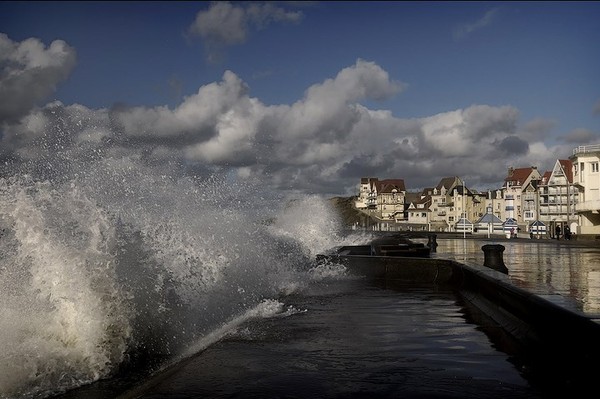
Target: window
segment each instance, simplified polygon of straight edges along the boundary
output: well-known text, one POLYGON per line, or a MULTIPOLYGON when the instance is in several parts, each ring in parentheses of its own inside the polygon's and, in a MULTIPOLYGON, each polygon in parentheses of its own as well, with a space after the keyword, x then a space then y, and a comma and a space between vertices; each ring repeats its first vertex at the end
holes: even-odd
POLYGON ((599 172, 599 163, 597 162, 592 162, 591 165, 591 172, 594 173, 595 173, 599 172))

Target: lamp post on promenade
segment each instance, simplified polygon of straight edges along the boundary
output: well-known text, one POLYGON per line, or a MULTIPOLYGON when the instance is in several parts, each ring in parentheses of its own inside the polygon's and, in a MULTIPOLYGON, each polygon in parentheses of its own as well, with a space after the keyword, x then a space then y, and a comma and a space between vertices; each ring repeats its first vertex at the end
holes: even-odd
POLYGON ((466 237, 466 204, 466 188, 464 180, 462 181, 463 187, 463 212, 463 239, 467 238, 466 237))

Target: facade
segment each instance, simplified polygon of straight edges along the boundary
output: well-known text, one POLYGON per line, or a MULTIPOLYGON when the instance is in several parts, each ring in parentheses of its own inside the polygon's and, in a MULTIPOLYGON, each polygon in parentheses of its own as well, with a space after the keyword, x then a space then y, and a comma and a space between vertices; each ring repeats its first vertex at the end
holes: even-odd
POLYGON ((359 194, 355 203, 355 208, 363 210, 368 209, 375 209, 377 202, 377 186, 378 178, 361 178, 359 189, 359 194))
POLYGON ((411 202, 407 209, 406 215, 406 219, 408 223, 411 227, 419 226, 423 229, 429 230, 430 224, 430 215, 431 211, 429 208, 429 201, 419 201, 417 202, 411 202))
POLYGON ((506 220, 506 206, 504 198, 504 192, 500 189, 495 190, 489 190, 484 193, 480 196, 485 208, 485 214, 489 213, 493 215, 497 218, 501 220, 506 220))
POLYGON ((430 221, 433 230, 440 231, 446 231, 450 230, 460 215, 457 215, 457 211, 455 205, 455 199, 454 190, 459 184, 461 180, 457 177, 447 177, 442 179, 441 179, 437 186, 431 189, 429 193, 431 200, 431 210, 430 221))
POLYGON ((575 210, 579 197, 579 188, 574 185, 573 178, 573 163, 569 160, 557 160, 552 170, 545 173, 539 185, 539 214, 537 219, 541 221, 547 226, 549 235, 553 235, 557 226, 563 232, 566 225, 570 227, 571 232, 577 233, 579 224, 575 210))
POLYGON ((575 209, 579 224, 576 234, 600 235, 600 229, 600 145, 590 145, 586 146, 580 146, 573 150, 573 155, 569 158, 573 166, 573 182, 579 191, 579 202, 575 205, 575 209))
MULTIPOLYGON (((567 225, 574 234, 600 236, 600 144, 576 147, 568 160, 557 159, 552 170, 541 175, 535 166, 523 168, 510 168, 501 188, 484 192, 469 190, 462 179, 457 176, 442 178, 437 186, 417 192, 407 193, 402 179, 362 178, 354 206, 382 221, 402 224, 404 229, 435 231, 458 231, 457 225, 464 218, 464 224, 473 224, 473 232, 482 227, 481 223, 490 223, 482 219, 502 220, 505 225, 510 221, 522 233, 539 233, 532 230, 535 225, 552 237, 557 226, 563 231, 567 225)), ((487 225, 486 231, 496 231, 498 226, 487 225)))
POLYGON ((356 209, 366 210, 378 218, 385 220, 404 220, 404 207, 406 190, 403 179, 389 179, 381 180, 372 177, 370 178, 362 178, 359 187, 359 194, 355 203, 356 209))
POLYGON ((505 209, 505 220, 514 219, 522 230, 526 230, 528 225, 535 220, 536 211, 536 197, 537 181, 541 180, 541 175, 535 166, 525 168, 508 168, 508 173, 503 185, 502 189, 504 193, 505 209))

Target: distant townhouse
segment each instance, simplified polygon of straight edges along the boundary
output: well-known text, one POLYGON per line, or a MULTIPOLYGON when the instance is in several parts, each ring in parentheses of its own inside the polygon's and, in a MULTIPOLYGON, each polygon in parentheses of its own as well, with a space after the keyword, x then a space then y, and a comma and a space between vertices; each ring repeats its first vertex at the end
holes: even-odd
POLYGON ((377 218, 383 220, 394 220, 399 221, 404 220, 405 201, 406 187, 403 179, 385 179, 381 180, 372 177, 370 178, 362 178, 360 184, 359 191, 359 195, 355 203, 356 208, 370 211, 377 218))
POLYGON ((359 194, 355 202, 355 208, 363 210, 368 209, 376 209, 377 201, 377 188, 378 178, 361 178, 359 189, 359 194))
POLYGON ((431 195, 427 194, 430 189, 426 189, 418 193, 407 193, 406 198, 406 211, 405 213, 407 226, 411 230, 431 230, 430 220, 431 208, 431 195))
POLYGON ((576 147, 569 159, 572 163, 573 177, 573 182, 578 189, 579 201, 575 206, 575 210, 578 217, 579 225, 577 229, 577 234, 592 235, 600 235, 600 145, 590 145, 576 147))
POLYGON ((574 184, 573 177, 573 164, 571 160, 562 160, 560 159, 556 161, 552 170, 547 172, 543 175, 539 185, 539 220, 546 225, 550 234, 554 234, 556 227, 559 227, 562 232, 567 224, 572 232, 577 233, 579 224, 575 210, 579 199, 579 188, 574 184))
POLYGON ((431 201, 430 210, 431 208, 430 222, 433 229, 437 231, 455 231, 456 223, 464 217, 473 219, 473 195, 468 189, 460 178, 455 177, 446 177, 441 179, 437 186, 430 190, 431 201))
POLYGON ((505 209, 505 220, 514 219, 520 228, 526 231, 528 224, 534 220, 535 211, 537 183, 533 182, 541 180, 541 175, 535 166, 524 168, 517 168, 509 167, 507 176, 504 181, 502 189, 504 193, 505 209), (527 208, 527 214, 524 212, 527 208))
POLYGON ((494 190, 489 190, 484 193, 485 198, 484 202, 485 210, 485 214, 491 214, 498 218, 502 220, 506 220, 506 209, 503 190, 499 189, 494 190))

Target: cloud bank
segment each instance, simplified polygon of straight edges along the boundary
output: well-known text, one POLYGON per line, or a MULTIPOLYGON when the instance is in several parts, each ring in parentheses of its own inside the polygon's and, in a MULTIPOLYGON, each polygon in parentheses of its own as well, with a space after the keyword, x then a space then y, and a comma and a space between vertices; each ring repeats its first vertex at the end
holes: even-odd
POLYGON ((360 177, 403 178, 410 189, 433 186, 443 177, 458 175, 465 178, 471 187, 496 188, 504 178, 508 166, 518 167, 536 165, 542 168, 552 165, 557 154, 569 155, 575 143, 598 138, 590 131, 579 131, 566 135, 563 143, 549 148, 543 141, 544 136, 555 124, 539 118, 520 125, 518 110, 511 106, 474 105, 422 118, 400 118, 385 110, 368 109, 363 103, 400 95, 405 85, 392 79, 384 69, 375 63, 359 59, 330 78, 307 88, 303 97, 292 104, 267 105, 251 95, 249 86, 232 71, 225 71, 220 81, 205 84, 175 107, 132 107, 120 106, 109 109, 91 109, 83 105, 52 102, 40 107, 32 105, 43 93, 31 94, 29 88, 40 83, 48 93, 71 70, 75 52, 63 42, 54 42, 47 49, 36 39, 14 44, 3 35, 3 43, 8 44, 12 51, 14 73, 3 73, 0 88, 11 86, 19 99, 19 107, 4 106, 1 133, 0 164, 15 165, 39 178, 53 178, 75 172, 99 159, 119 160, 125 158, 159 168, 178 166, 179 173, 208 174, 220 171, 241 182, 261 180, 275 189, 330 195, 354 195, 360 177), (22 79, 16 78, 36 68, 38 72, 22 79))

